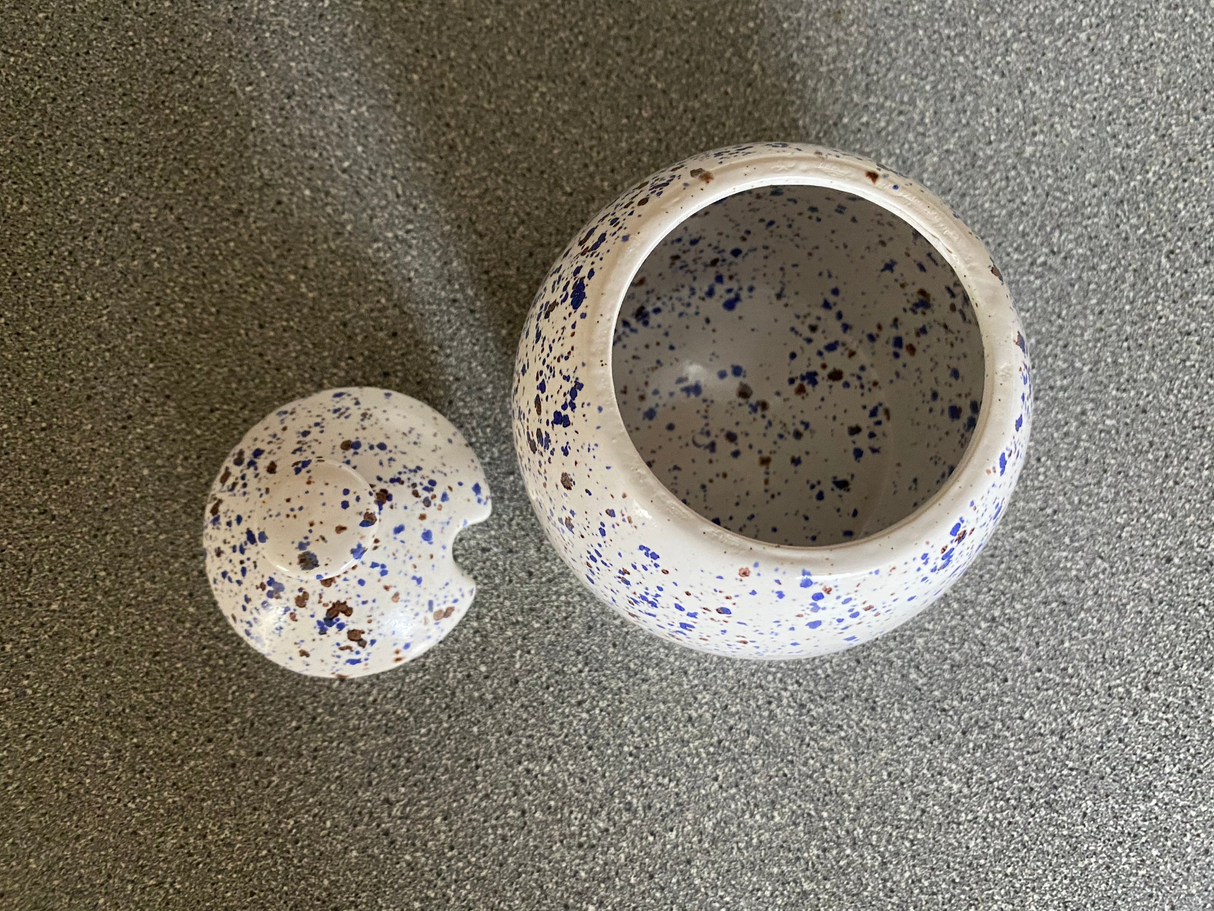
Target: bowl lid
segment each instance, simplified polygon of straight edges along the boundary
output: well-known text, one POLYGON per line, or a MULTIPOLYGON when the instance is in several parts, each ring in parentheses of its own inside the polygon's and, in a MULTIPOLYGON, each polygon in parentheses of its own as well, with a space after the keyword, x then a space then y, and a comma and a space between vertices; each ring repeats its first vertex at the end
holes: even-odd
POLYGON ((455 565, 451 544, 459 531, 490 516, 490 494, 480 462, 459 431, 434 409, 401 393, 358 386, 329 390, 286 404, 253 427, 229 455, 213 484, 205 513, 203 540, 208 578, 221 611, 241 637, 268 658, 289 669, 308 675, 346 677, 376 673, 417 657, 441 639, 461 620, 475 594, 475 583, 455 565))

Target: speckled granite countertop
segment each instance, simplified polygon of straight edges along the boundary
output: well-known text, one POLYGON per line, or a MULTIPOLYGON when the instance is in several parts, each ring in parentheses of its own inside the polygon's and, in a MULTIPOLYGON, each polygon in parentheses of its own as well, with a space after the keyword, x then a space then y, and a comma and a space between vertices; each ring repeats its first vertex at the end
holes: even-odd
POLYGON ((0 581, 4 627, 0 714, 0 906, 7 908, 757 908, 1206 908, 1214 906, 1213 639, 1214 592, 1214 204, 1214 11, 1171 4, 881 4, 355 3, 154 4, 105 1, 84 5, 17 3, 0 29, 0 581), (543 541, 514 468, 506 406, 516 336, 535 287, 571 233, 626 184, 691 152, 747 139, 793 137, 865 153, 935 188, 987 240, 1022 310, 1033 346, 1038 394, 1033 450, 1010 514, 982 560, 943 603, 882 641, 830 659, 775 666, 714 660, 663 645, 598 607, 543 541), (462 429, 483 459, 496 500, 493 519, 461 536, 457 554, 482 587, 470 616, 437 651, 389 675, 330 683, 285 674, 239 641, 210 602, 199 543, 202 505, 216 465, 245 429, 281 401, 340 383, 390 386, 434 404, 462 429))

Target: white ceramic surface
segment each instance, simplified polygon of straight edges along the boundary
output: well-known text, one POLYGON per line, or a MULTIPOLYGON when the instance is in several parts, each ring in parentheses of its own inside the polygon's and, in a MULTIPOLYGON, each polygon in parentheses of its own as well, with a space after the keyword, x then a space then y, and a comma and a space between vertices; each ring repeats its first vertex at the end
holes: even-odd
POLYGON ((208 576, 218 604, 231 625, 251 646, 283 667, 308 675, 346 677, 376 673, 417 657, 443 638, 462 618, 475 594, 475 585, 456 565, 450 549, 455 535, 467 525, 485 520, 491 511, 489 492, 479 461, 458 430, 432 408, 399 393, 373 388, 331 389, 285 405, 250 430, 226 460, 208 498, 203 537, 208 576))
POLYGON ((699 650, 742 657, 787 658, 829 653, 869 640, 912 617, 942 594, 975 558, 1002 515, 1025 456, 1031 413, 1031 377, 1024 339, 1003 280, 983 245, 935 195, 869 161, 818 147, 772 143, 715 150, 664 170, 625 192, 580 232, 547 276, 523 330, 514 385, 514 435, 520 466, 536 512, 563 559, 603 600, 652 633, 699 650))

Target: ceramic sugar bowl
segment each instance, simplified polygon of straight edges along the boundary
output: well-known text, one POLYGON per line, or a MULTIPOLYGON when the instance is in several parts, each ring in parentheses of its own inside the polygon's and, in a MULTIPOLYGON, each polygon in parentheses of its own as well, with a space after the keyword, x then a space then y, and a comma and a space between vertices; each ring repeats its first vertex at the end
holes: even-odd
POLYGON ((774 143, 719 149, 667 168, 628 190, 580 231, 546 278, 523 329, 513 389, 514 441, 530 498, 551 541, 569 566, 602 600, 651 633, 701 651, 748 658, 791 658, 831 653, 874 638, 913 617, 948 589, 977 556, 1003 514, 1025 457, 1031 418, 1031 376, 1024 337, 1000 272, 979 240, 940 199, 915 183, 863 159, 812 146, 774 143))

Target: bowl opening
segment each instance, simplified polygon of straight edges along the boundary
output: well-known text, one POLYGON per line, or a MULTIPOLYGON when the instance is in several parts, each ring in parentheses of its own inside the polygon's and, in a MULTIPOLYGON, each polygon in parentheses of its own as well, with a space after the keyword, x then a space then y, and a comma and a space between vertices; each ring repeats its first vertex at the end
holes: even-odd
POLYGON ((971 302, 947 259, 911 225, 874 202, 828 186, 770 185, 728 195, 685 218, 660 241, 635 274, 618 314, 613 334, 612 371, 618 408, 637 452, 668 491, 701 516, 731 531, 762 542, 801 547, 821 547, 858 541, 889 528, 916 511, 939 491, 961 460, 981 412, 985 367, 982 337, 971 302))

